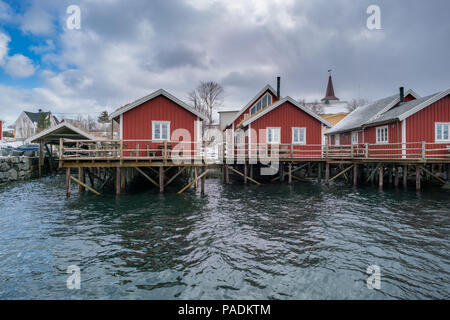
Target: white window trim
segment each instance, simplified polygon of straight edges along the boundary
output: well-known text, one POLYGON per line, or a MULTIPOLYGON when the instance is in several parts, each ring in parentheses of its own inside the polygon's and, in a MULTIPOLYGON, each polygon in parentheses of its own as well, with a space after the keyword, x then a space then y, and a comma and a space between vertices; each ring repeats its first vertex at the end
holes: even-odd
POLYGON ((359 142, 359 132, 355 131, 357 132, 352 132, 351 135, 351 144, 354 145, 358 144, 359 142), (356 141, 353 140, 354 136, 356 137, 356 141))
POLYGON ((292 144, 297 145, 302 145, 306 144, 306 127, 292 127, 292 144), (297 129, 301 129, 299 130, 303 129, 304 131, 304 141, 296 142, 294 140, 294 130, 296 130, 297 129))
MULTIPOLYGON (((435 122, 435 142, 450 142, 450 122, 435 122), (445 125, 449 127, 449 138, 447 139, 438 139, 437 130, 438 125, 445 125)), ((443 130, 442 132, 442 137, 443 135, 443 130)))
POLYGON ((389 143, 389 126, 387 125, 383 126, 380 126, 375 128, 376 142, 376 144, 385 144, 389 143), (386 141, 380 141, 379 139, 378 130, 385 130, 383 129, 387 129, 386 136, 386 141))
POLYGON ((280 144, 281 142, 281 128, 279 127, 267 127, 266 130, 266 143, 269 144, 280 144), (278 129, 279 133, 279 140, 278 142, 274 141, 276 142, 269 142, 269 130, 272 129, 278 129))
POLYGON ((335 137, 335 146, 340 146, 340 134, 336 134, 335 137))
MULTIPOLYGON (((170 121, 152 121, 152 140, 157 141, 170 141, 170 137, 171 133, 170 128, 170 121), (168 129, 167 138, 168 139, 164 139, 160 138, 159 139, 155 138, 155 131, 154 129, 156 124, 158 125, 167 124, 168 129)), ((162 136, 162 130, 161 133, 161 138, 162 136)))

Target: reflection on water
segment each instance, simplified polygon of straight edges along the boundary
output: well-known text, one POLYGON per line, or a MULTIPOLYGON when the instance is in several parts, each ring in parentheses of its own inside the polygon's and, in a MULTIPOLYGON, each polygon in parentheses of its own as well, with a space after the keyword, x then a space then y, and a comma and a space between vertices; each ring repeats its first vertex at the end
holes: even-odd
POLYGON ((449 226, 450 198, 448 193, 437 190, 422 192, 386 190, 382 193, 374 188, 325 187, 313 184, 250 186, 237 185, 223 186, 219 180, 207 180, 207 194, 202 196, 191 191, 181 196, 174 193, 160 195, 150 191, 119 197, 97 197, 89 194, 73 195, 68 201, 64 196, 64 177, 53 177, 25 183, 19 183, 0 187, 0 299, 38 298, 77 299, 81 298, 148 299, 334 299, 449 298, 450 280, 449 253, 449 226), (81 290, 68 290, 66 285, 68 265, 78 265, 81 269, 81 290), (378 265, 381 269, 381 290, 368 290, 366 283, 368 265, 378 265))

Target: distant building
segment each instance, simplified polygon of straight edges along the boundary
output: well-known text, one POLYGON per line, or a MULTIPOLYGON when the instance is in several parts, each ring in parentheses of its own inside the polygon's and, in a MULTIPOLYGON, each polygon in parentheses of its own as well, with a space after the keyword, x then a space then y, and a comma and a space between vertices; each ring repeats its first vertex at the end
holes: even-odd
POLYGON ((331 73, 328 78, 328 82, 325 97, 321 99, 321 103, 318 104, 317 108, 321 110, 320 115, 326 120, 330 122, 334 126, 349 114, 348 102, 344 101, 340 101, 340 99, 335 96, 334 88, 331 73))
POLYGON ((14 135, 16 141, 23 141, 37 134, 38 132, 38 123, 42 113, 50 122, 50 126, 56 126, 59 122, 56 117, 51 114, 51 112, 44 112, 40 110, 36 113, 25 111, 23 111, 15 122, 14 127, 15 133, 15 137, 14 135))

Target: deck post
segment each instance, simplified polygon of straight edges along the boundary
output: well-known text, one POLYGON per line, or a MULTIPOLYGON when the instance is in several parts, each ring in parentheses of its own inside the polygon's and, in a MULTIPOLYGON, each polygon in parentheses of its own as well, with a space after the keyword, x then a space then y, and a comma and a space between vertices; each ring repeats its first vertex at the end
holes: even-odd
POLYGON ((116 195, 119 196, 121 192, 121 169, 120 167, 116 167, 116 195))
POLYGON ((384 168, 382 164, 379 169, 379 188, 382 189, 383 189, 383 182, 384 172, 384 168))
POLYGON ((353 185, 356 187, 358 184, 358 164, 355 163, 353 172, 353 185))
POLYGON ((283 182, 284 182, 284 166, 283 162, 281 162, 279 163, 280 177, 280 181, 283 182))
POLYGON ((248 172, 247 162, 245 160, 244 165, 244 182, 245 186, 247 184, 247 180, 248 172))
POLYGON ((320 183, 322 179, 322 164, 320 161, 318 164, 318 183, 320 183))
POLYGON ((226 184, 230 184, 229 169, 227 164, 225 162, 224 166, 225 176, 225 182, 226 184))
POLYGON ((406 188, 407 188, 408 172, 408 167, 409 166, 405 165, 403 167, 403 187, 406 188))
POLYGON ((127 183, 127 174, 128 168, 124 168, 122 169, 121 170, 121 186, 120 184, 121 191, 125 191, 127 183))
POLYGON ((165 167, 161 166, 159 168, 159 192, 162 193, 164 192, 164 168, 165 167))
MULTIPOLYGON (((43 145, 43 141, 41 139, 39 146, 39 159, 38 170, 39 178, 43 177, 42 176, 42 169, 44 161, 44 153, 43 149, 44 149, 43 145)), ((70 184, 70 181, 69 182, 70 184)))
POLYGON ((206 174, 208 170, 207 171, 206 167, 207 166, 203 167, 203 173, 202 171, 203 177, 201 179, 201 185, 200 183, 201 190, 201 194, 204 194, 205 192, 205 186, 206 178, 206 174))
POLYGON ((399 169, 398 167, 394 165, 393 171, 395 176, 394 177, 394 185, 397 189, 399 185, 399 169))
POLYGON ((330 171, 329 163, 327 162, 325 165, 325 183, 327 184, 329 183, 330 171))
POLYGON ((288 183, 291 184, 292 184, 292 165, 291 161, 288 165, 288 183))
POLYGON ((249 172, 250 170, 249 177, 253 179, 253 164, 250 164, 249 167, 249 172))
POLYGON ((416 190, 419 191, 421 190, 421 170, 420 166, 416 166, 416 190))
MULTIPOLYGON (((78 169, 78 178, 84 185, 85 183, 85 181, 84 168, 80 167, 78 169)), ((79 192, 81 192, 85 191, 85 187, 83 185, 79 184, 79 192)))
POLYGON ((197 179, 198 175, 198 168, 196 165, 194 168, 194 178, 196 182, 195 181, 194 187, 196 191, 198 188, 198 183, 197 179))
POLYGON ((66 168, 66 194, 67 198, 69 198, 71 194, 70 184, 71 182, 70 176, 71 172, 70 168, 66 168))

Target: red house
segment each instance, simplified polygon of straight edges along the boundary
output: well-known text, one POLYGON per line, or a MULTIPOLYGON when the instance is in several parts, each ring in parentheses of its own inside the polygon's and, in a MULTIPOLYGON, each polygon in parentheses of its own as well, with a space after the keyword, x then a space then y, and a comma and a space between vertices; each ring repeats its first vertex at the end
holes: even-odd
POLYGON ((420 97, 411 90, 403 95, 403 88, 400 88, 400 94, 379 100, 367 106, 358 108, 327 133, 331 147, 340 148, 342 153, 348 153, 349 147, 353 148, 353 154, 370 158, 383 158, 390 159, 395 158, 434 159, 449 156, 450 134, 450 89, 424 97, 420 97))
POLYGON ((162 150, 166 149, 183 149, 184 155, 189 156, 193 155, 193 151, 201 141, 202 135, 202 121, 207 118, 199 112, 166 91, 162 89, 160 89, 134 102, 121 107, 111 114, 110 118, 116 120, 120 125, 120 139, 124 144, 124 156, 140 158, 145 157, 163 157, 162 150))
MULTIPOLYGON (((243 154, 244 153, 253 158, 263 150, 278 148, 281 156, 288 153, 290 157, 306 158, 311 157, 322 157, 322 152, 323 130, 324 126, 331 127, 331 124, 309 109, 301 105, 296 101, 290 97, 281 98, 279 88, 279 78, 276 92, 269 84, 265 87, 240 111, 235 115, 233 121, 228 125, 227 129, 231 132, 238 149, 237 153, 243 154)), ((228 137, 228 144, 230 140, 228 137)))

